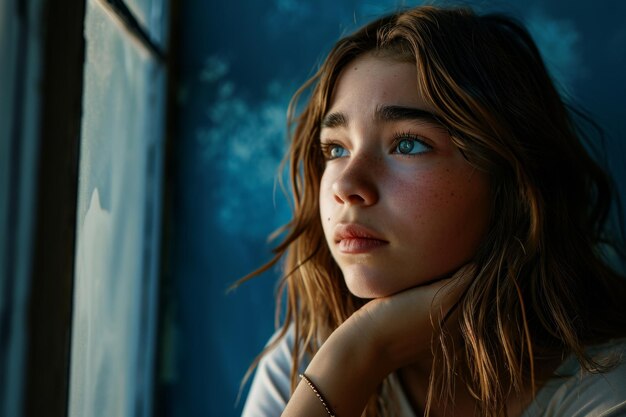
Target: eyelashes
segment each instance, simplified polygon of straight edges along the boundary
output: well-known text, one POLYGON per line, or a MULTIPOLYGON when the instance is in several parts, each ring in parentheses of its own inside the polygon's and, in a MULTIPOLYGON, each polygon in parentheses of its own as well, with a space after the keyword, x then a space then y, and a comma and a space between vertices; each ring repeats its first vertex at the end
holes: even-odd
POLYGON ((348 156, 344 155, 347 151, 339 142, 333 141, 328 141, 320 143, 322 154, 325 160, 329 160, 336 159, 342 156, 348 156))
MULTIPOLYGON (((401 132, 393 135, 391 149, 390 153, 404 156, 415 157, 430 151, 434 148, 427 143, 423 137, 409 132, 401 132)), ((323 157, 327 161, 349 156, 350 152, 340 141, 332 140, 323 140, 320 144, 321 152, 323 157)))
POLYGON ((416 156, 427 152, 433 149, 432 145, 427 144, 421 136, 406 132, 394 135, 394 148, 395 154, 396 153, 408 156, 416 156))

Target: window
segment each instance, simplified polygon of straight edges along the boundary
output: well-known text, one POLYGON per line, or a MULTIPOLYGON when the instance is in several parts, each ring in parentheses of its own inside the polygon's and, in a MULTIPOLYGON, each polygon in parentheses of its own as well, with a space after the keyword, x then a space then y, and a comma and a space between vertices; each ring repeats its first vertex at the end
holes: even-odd
POLYGON ((92 0, 86 2, 85 31, 86 45, 77 209, 75 270, 69 401, 69 417, 94 416, 151 416, 151 398, 157 307, 157 289, 160 252, 162 183, 165 118, 165 63, 163 59, 164 31, 167 16, 163 1, 133 1, 128 4, 92 0))
POLYGON ((48 0, 10 0, 0 5, 0 49, 6 57, 0 70, 0 268, 0 416, 151 416, 160 249, 167 69, 166 48, 170 14, 167 0, 107 0, 67 1, 62 8, 48 0))

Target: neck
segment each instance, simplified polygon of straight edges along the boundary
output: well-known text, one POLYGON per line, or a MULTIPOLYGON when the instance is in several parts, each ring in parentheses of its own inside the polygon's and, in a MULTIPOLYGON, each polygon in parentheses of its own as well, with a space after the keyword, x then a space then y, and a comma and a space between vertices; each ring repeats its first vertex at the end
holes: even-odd
MULTIPOLYGON (((430 407, 429 417, 472 416, 478 416, 477 409, 477 401, 470 395, 464 383, 457 375, 452 382, 452 386, 454 390, 454 399, 452 402, 446 395, 441 399, 437 390, 433 391, 430 407)), ((428 399, 428 395, 432 360, 428 363, 417 363, 399 370, 398 375, 406 394, 413 409, 417 415, 424 415, 428 399)))

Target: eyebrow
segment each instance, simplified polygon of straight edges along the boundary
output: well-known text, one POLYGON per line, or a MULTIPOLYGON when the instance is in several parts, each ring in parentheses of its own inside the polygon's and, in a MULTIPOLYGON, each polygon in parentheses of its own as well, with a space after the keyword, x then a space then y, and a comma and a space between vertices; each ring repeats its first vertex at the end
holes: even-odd
POLYGON ((321 123, 321 128, 331 128, 346 127, 348 124, 348 120, 347 116, 342 113, 337 112, 331 113, 326 115, 323 119, 321 123))
POLYGON ((423 120, 440 124, 439 118, 430 112, 422 109, 399 106, 379 106, 376 110, 375 116, 377 120, 384 121, 421 120, 423 120))
MULTIPOLYGON (((421 109, 409 107, 392 105, 391 106, 381 105, 376 108, 375 114, 375 118, 377 121, 388 122, 393 121, 416 120, 426 121, 443 126, 443 124, 436 115, 428 111, 421 109)), ((349 121, 347 116, 345 114, 338 112, 334 112, 326 115, 320 124, 321 128, 332 128, 347 127, 349 121)))

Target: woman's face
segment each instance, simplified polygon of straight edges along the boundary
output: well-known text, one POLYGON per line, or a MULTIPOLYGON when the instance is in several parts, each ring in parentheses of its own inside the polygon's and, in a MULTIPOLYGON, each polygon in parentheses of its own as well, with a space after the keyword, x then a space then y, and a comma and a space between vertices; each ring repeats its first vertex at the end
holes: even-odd
POLYGON ((354 295, 364 298, 381 297, 449 275, 472 259, 488 227, 490 202, 489 180, 486 174, 472 167, 451 140, 448 132, 431 117, 433 111, 418 92, 415 64, 403 63, 366 54, 352 61, 341 73, 322 125, 320 140, 327 161, 320 188, 320 214, 326 239, 332 254, 342 271, 348 287, 354 295))

